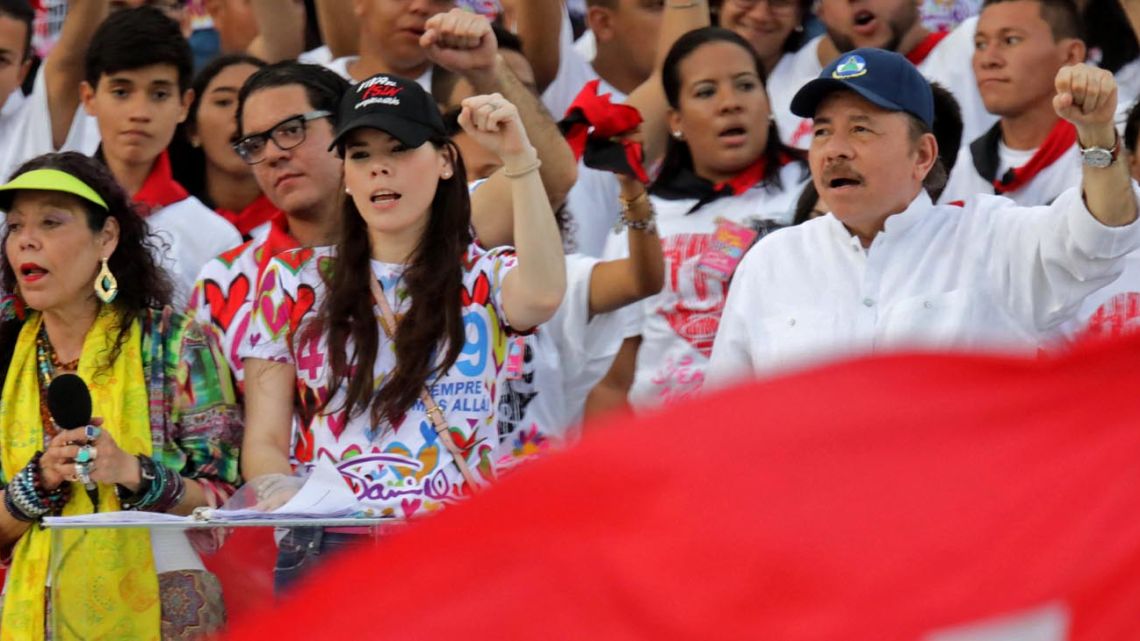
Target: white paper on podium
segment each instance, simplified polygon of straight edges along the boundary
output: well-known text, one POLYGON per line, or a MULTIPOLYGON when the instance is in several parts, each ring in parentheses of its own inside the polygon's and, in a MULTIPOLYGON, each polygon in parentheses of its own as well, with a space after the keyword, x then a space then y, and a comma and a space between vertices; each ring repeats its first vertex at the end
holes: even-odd
POLYGON ((44 517, 45 526, 85 524, 106 526, 209 522, 217 521, 236 522, 252 520, 261 521, 271 519, 285 521, 340 518, 364 515, 365 511, 332 463, 322 459, 317 465, 298 493, 284 505, 270 512, 248 509, 233 510, 200 508, 191 515, 185 516, 139 511, 119 511, 60 517, 44 517))

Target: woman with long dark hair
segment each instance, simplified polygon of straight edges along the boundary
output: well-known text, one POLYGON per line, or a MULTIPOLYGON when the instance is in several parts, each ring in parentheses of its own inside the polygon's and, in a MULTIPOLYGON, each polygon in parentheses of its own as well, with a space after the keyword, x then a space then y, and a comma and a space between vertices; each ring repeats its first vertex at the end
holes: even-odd
MULTIPOLYGON (((765 91, 762 63, 747 41, 727 29, 709 27, 692 31, 678 39, 665 58, 661 79, 669 109, 670 138, 660 172, 649 190, 665 259, 665 287, 661 293, 647 300, 602 387, 612 390, 615 386, 629 389, 629 399, 637 406, 653 406, 687 397, 700 390, 734 266, 758 235, 775 226, 791 223, 795 200, 809 172, 797 153, 780 143, 765 91)), ((613 235, 606 253, 622 254, 625 238, 613 235)))
POLYGON ((170 309, 172 282, 156 261, 157 249, 144 221, 104 165, 77 152, 40 156, 25 163, 0 190, 0 206, 6 213, 0 285, 14 294, 0 319, 0 455, 4 508, 0 510, 0 554, 10 561, 1 628, 3 639, 51 639, 50 629, 91 638, 190 639, 218 629, 225 620, 220 588, 181 532, 107 529, 62 532, 56 545, 39 523, 47 515, 76 515, 125 509, 188 514, 197 507, 221 505, 237 481, 240 423, 228 369, 218 347, 196 323, 170 309), (92 396, 91 426, 61 430, 47 401, 49 387, 63 374, 78 374, 92 396))
MULTIPOLYGON (((243 474, 258 490, 263 507, 279 504, 292 493, 288 449, 293 412, 288 400, 296 389, 300 396, 299 431, 309 449, 298 457, 306 468, 329 463, 336 466, 363 504, 382 514, 411 517, 440 508, 496 478, 491 454, 499 440, 494 413, 503 383, 507 338, 550 319, 560 304, 566 284, 559 232, 537 171, 539 163, 513 106, 496 94, 465 99, 459 122, 468 134, 501 157, 513 190, 515 248, 483 249, 473 242, 466 174, 458 151, 448 137, 434 100, 413 81, 380 74, 351 88, 342 102, 334 146, 343 154, 346 185, 341 240, 335 247, 294 250, 274 259, 263 275, 245 350, 247 420, 242 463, 243 474)), ((325 533, 319 545, 281 544, 278 586, 292 579, 304 563, 304 554, 332 544, 336 533, 325 533)))
POLYGON ((236 116, 239 90, 247 79, 267 64, 260 59, 244 54, 233 54, 217 57, 199 71, 192 82, 194 97, 184 122, 170 147, 173 177, 194 196, 232 223, 247 241, 255 229, 267 223, 277 210, 262 193, 249 166, 234 152, 233 143, 237 131, 236 116))

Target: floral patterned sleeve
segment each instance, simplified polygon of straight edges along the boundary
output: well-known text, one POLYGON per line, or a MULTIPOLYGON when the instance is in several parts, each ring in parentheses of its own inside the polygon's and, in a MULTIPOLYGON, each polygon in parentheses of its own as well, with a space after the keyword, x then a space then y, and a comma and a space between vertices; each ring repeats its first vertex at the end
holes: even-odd
POLYGON ((239 454, 242 426, 229 368, 216 339, 192 318, 166 311, 154 320, 157 326, 144 339, 145 353, 152 356, 152 366, 147 368, 155 458, 161 463, 202 484, 212 507, 221 505, 239 482, 239 454))

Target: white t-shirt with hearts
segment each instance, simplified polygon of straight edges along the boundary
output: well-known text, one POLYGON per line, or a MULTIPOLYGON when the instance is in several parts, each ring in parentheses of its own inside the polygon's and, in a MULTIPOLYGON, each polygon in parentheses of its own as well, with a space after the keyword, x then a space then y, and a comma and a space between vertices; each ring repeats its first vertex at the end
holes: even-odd
MULTIPOLYGON (((315 319, 327 290, 321 275, 336 266, 333 247, 296 249, 274 257, 262 276, 242 356, 287 363, 296 367, 296 388, 300 395, 301 439, 308 439, 309 447, 298 447, 298 457, 310 470, 319 458, 333 462, 362 503, 382 514, 409 517, 433 511, 466 495, 463 478, 449 452, 436 435, 422 402, 417 401, 398 425, 373 425, 367 413, 349 417, 342 407, 343 389, 329 391, 330 367, 325 332, 306 332, 307 324, 315 319), (332 394, 331 412, 314 411, 332 394)), ((499 444, 496 416, 498 397, 504 385, 506 348, 511 329, 507 326, 501 299, 503 279, 517 264, 512 248, 499 248, 488 251, 471 244, 464 259, 462 312, 467 338, 457 362, 428 388, 443 412, 451 433, 479 482, 490 482, 495 476, 492 454, 499 444)), ((378 279, 396 315, 404 313, 412 304, 402 281, 403 265, 371 261, 372 276, 378 279)), ((395 367, 394 345, 379 329, 379 349, 373 371, 376 382, 395 367)))

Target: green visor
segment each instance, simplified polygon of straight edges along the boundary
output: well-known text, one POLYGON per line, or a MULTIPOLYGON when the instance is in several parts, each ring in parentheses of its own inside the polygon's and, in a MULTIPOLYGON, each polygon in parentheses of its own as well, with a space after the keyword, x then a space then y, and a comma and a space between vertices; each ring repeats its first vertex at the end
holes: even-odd
POLYGON ((109 212, 109 207, 98 193, 84 182, 72 175, 63 171, 55 169, 36 169, 19 175, 6 184, 0 186, 0 210, 6 211, 10 208, 14 193, 4 193, 22 190, 35 190, 61 192, 71 194, 94 204, 109 212))

